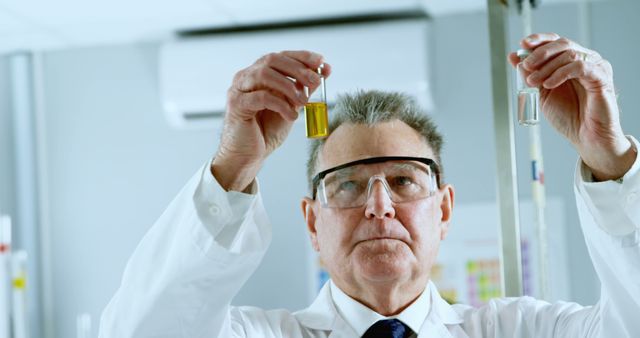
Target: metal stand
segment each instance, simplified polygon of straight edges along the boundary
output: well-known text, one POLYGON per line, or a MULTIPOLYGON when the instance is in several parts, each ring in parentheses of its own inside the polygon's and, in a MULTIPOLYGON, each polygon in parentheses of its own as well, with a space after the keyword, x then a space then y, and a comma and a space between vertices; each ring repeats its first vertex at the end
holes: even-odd
POLYGON ((511 86, 507 61, 508 47, 508 5, 506 0, 487 0, 490 43, 493 100, 494 114, 494 126, 496 139, 497 171, 497 195, 500 212, 500 230, 502 284, 505 297, 510 297, 522 296, 523 290, 518 200, 515 149, 511 97, 511 86))
POLYGON ((16 220, 16 236, 15 247, 26 250, 30 255, 30 262, 28 268, 29 283, 27 287, 28 307, 27 319, 30 324, 30 334, 34 337, 41 337, 40 326, 41 315, 40 272, 40 242, 39 225, 40 221, 39 196, 37 176, 37 153, 35 121, 36 100, 34 94, 34 79, 33 56, 27 52, 10 55, 10 72, 11 78, 14 142, 15 150, 16 200, 17 209, 16 220))

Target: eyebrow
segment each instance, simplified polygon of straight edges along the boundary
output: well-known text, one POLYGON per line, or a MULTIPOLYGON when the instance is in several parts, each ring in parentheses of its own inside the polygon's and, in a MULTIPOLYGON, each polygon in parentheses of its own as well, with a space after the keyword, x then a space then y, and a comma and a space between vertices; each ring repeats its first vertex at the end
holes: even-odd
POLYGON ((424 166, 420 164, 417 162, 411 162, 397 163, 392 162, 393 166, 396 167, 404 169, 410 169, 427 171, 427 173, 430 169, 430 167, 428 166, 424 166))
POLYGON ((329 176, 324 178, 324 179, 326 183, 330 183, 336 180, 352 175, 355 170, 354 167, 348 167, 337 171, 333 172, 334 175, 327 175, 329 176))
MULTIPOLYGON (((356 168, 361 166, 366 167, 372 164, 356 164, 356 165, 349 167, 344 168, 331 173, 324 178, 326 183, 331 183, 338 180, 351 176, 355 172, 360 170, 356 170, 356 168)), ((409 162, 390 162, 389 165, 392 168, 405 169, 430 173, 430 166, 424 166, 417 162, 407 161, 409 162)), ((382 163, 373 163, 372 165, 379 164, 384 164, 382 163)))

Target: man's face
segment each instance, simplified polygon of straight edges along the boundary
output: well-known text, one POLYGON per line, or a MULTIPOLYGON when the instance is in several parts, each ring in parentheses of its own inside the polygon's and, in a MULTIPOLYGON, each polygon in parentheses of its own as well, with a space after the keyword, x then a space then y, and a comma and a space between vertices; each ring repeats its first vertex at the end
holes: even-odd
MULTIPOLYGON (((373 284, 395 285, 426 285, 430 271, 438 252, 440 241, 445 238, 453 203, 453 188, 449 186, 440 187, 434 196, 415 201, 399 203, 392 202, 381 182, 375 182, 365 206, 345 209, 323 207, 318 200, 304 199, 302 205, 314 249, 319 252, 322 261, 335 283, 347 293, 359 293, 353 288, 366 287, 373 284)), ((396 120, 372 126, 345 124, 336 129, 325 143, 318 160, 318 172, 330 168, 359 159, 383 156, 406 156, 434 158, 432 149, 416 131, 403 122, 396 120)))

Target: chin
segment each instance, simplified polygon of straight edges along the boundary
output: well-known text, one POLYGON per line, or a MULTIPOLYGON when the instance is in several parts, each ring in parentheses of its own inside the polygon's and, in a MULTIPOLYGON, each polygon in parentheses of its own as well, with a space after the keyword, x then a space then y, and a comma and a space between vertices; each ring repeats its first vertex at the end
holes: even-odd
POLYGON ((370 280, 384 282, 402 279, 402 276, 411 276, 411 264, 415 259, 406 245, 402 242, 393 243, 390 239, 385 241, 373 241, 381 243, 364 243, 358 251, 356 267, 357 266, 361 275, 370 280))
POLYGON ((397 264, 394 265, 390 264, 382 264, 374 267, 372 266, 365 266, 361 267, 361 276, 370 281, 377 282, 393 282, 410 278, 411 272, 409 268, 404 266, 400 266, 397 264))

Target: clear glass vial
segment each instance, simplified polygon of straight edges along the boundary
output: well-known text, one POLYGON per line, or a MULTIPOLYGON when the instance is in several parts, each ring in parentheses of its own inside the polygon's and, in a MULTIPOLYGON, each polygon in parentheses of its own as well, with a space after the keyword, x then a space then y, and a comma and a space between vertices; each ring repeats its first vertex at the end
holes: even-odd
POLYGON ((318 67, 317 72, 320 76, 320 80, 321 82, 318 88, 310 95, 309 88, 305 86, 305 94, 309 97, 308 102, 304 107, 305 115, 306 134, 307 138, 323 138, 328 136, 328 112, 326 98, 326 93, 325 78, 323 74, 324 64, 323 64, 318 67))
POLYGON ((523 61, 530 55, 530 51, 525 49, 521 49, 517 51, 517 56, 521 59, 517 66, 517 113, 519 124, 527 126, 536 125, 539 121, 539 99, 540 95, 538 87, 532 87, 528 86, 525 80, 526 72, 523 67, 523 61))

